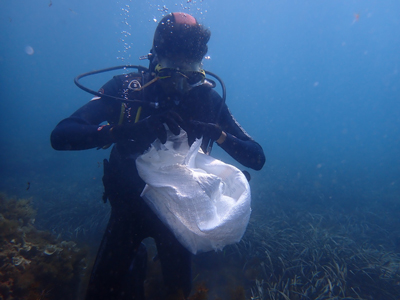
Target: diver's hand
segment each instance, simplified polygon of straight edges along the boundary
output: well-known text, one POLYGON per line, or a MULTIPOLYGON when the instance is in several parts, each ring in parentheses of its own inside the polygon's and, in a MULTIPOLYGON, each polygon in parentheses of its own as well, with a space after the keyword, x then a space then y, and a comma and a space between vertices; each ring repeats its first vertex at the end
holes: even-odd
POLYGON ((183 122, 182 118, 175 112, 169 111, 155 115, 152 115, 136 123, 117 125, 113 126, 109 131, 112 138, 114 142, 122 140, 133 140, 140 141, 158 138, 164 144, 167 138, 167 132, 164 126, 165 123, 171 132, 177 136, 180 132, 180 126, 183 122))
POLYGON ((148 117, 140 122, 146 122, 146 125, 150 132, 156 135, 163 145, 167 139, 167 132, 165 128, 164 124, 166 124, 171 132, 175 135, 178 135, 180 132, 180 127, 183 123, 182 119, 176 112, 168 111, 157 115, 153 115, 148 117))
POLYGON ((202 137, 207 138, 208 138, 213 141, 217 141, 218 140, 223 136, 224 136, 222 129, 217 124, 200 122, 198 121, 190 121, 189 124, 187 132, 188 134, 188 139, 189 145, 192 145, 196 138, 198 139, 202 137))

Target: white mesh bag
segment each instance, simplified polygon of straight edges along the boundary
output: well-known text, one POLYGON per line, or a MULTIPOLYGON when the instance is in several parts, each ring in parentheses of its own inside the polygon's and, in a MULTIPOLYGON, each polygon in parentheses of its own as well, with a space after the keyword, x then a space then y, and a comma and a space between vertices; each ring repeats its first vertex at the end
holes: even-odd
POLYGON ((200 150, 201 140, 196 140, 189 149, 186 133, 182 129, 180 134, 176 136, 169 132, 167 141, 164 145, 157 139, 148 151, 137 158, 136 163, 140 177, 145 181, 146 185, 141 195, 147 203, 165 225, 169 227, 181 244, 194 254, 212 250, 220 250, 227 245, 239 242, 245 231, 251 214, 251 196, 249 184, 243 173, 235 167, 205 154, 200 150))

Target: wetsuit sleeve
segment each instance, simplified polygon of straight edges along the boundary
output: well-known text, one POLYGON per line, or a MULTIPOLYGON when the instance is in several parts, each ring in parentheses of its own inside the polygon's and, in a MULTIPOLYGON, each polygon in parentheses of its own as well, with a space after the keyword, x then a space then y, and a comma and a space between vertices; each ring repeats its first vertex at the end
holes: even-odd
POLYGON ((227 135, 225 141, 219 145, 225 151, 236 160, 240 163, 245 166, 256 170, 260 170, 263 166, 265 162, 265 156, 262 147, 249 136, 233 117, 228 108, 224 103, 223 105, 219 119, 219 123, 222 129, 227 135))
MULTIPOLYGON (((104 146, 113 142, 109 133, 110 125, 102 126, 100 124, 106 121, 118 120, 121 108, 121 102, 105 97, 94 97, 92 100, 72 114, 69 118, 62 120, 51 133, 51 144, 54 149, 59 150, 81 150, 104 146)), ((105 95, 117 95, 118 91, 118 80, 114 78, 101 87, 105 95)))

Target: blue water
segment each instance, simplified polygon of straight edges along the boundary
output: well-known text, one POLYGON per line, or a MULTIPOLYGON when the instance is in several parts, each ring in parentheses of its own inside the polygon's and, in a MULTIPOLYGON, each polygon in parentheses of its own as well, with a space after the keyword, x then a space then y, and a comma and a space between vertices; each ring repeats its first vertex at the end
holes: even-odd
MULTIPOLYGON (((18 1, 2 0, 0 4, 0 64, 1 68, 0 117, 0 191, 20 197, 33 197, 39 213, 45 214, 50 205, 55 212, 59 206, 66 209, 83 205, 89 209, 95 207, 108 211, 101 203, 101 161, 109 155, 108 151, 55 152, 50 146, 49 135, 55 125, 92 98, 74 85, 73 78, 81 73, 121 64, 148 64, 137 58, 150 50, 154 30, 164 11, 185 11, 194 15, 212 31, 209 46, 210 59, 204 62, 204 67, 222 77, 227 87, 227 103, 235 117, 251 136, 263 146, 268 161, 262 171, 252 171, 253 210, 271 201, 270 195, 280 191, 287 197, 296 197, 300 194, 317 205, 321 198, 328 207, 334 206, 342 211, 366 210, 370 209, 396 219, 400 211, 400 2, 396 0, 375 1, 371 0, 303 1, 274 0, 242 1, 213 0, 171 1, 102 1, 86 0, 18 1)), ((95 89, 102 85, 112 74, 105 74, 85 81, 95 89)), ((240 166, 215 147, 213 155, 240 166)), ((52 221, 50 231, 65 230, 64 226, 52 221)), ((75 223, 67 230, 73 236, 75 223)), ((394 251, 400 252, 400 243, 394 251)))

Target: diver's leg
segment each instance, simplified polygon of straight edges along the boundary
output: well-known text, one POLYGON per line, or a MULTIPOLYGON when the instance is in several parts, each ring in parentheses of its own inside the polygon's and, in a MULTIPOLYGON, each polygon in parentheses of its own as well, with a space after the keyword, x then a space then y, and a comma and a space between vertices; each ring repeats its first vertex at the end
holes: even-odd
MULTIPOLYGON (((145 251, 141 245, 142 235, 135 232, 137 228, 134 219, 134 215, 118 210, 113 209, 111 215, 107 228, 102 240, 92 272, 86 296, 86 300, 103 300, 144 299, 143 288, 139 291, 135 290, 132 286, 135 279, 135 272, 140 264, 138 261, 140 258, 134 259, 139 251, 142 259, 145 251), (126 281, 128 277, 131 281, 130 284, 126 281)), ((139 276, 144 278, 144 275, 139 276)))
POLYGON ((125 279, 124 290, 126 295, 133 295, 136 297, 128 299, 144 299, 144 282, 146 277, 147 261, 147 248, 142 242, 137 249, 136 254, 129 267, 128 273, 125 279))
POLYGON ((183 295, 184 299, 189 296, 192 286, 191 261, 191 253, 179 243, 171 231, 162 224, 160 224, 157 234, 153 235, 157 246, 158 254, 161 263, 164 282, 167 289, 167 293, 168 299, 181 299, 183 295))

